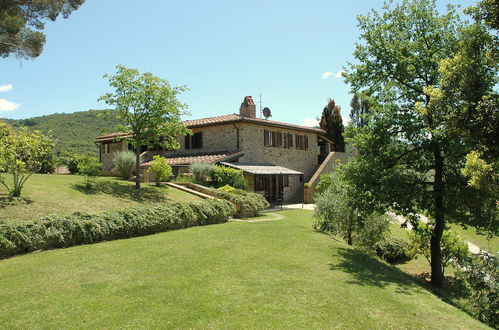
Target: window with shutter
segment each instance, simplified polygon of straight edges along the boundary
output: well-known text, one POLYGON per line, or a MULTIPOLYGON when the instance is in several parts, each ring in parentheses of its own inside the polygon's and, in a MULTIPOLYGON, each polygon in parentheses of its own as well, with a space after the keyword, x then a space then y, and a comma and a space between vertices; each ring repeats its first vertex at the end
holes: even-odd
POLYGON ((288 134, 288 148, 293 148, 293 136, 292 134, 288 134))
POLYGON ((277 147, 282 147, 282 134, 283 136, 282 132, 277 132, 277 147))
POLYGON ((270 133, 266 130, 264 130, 264 146, 269 146, 269 134, 267 133, 270 133))
POLYGON ((185 149, 190 149, 190 142, 191 138, 190 140, 191 136, 190 135, 186 135, 185 138, 185 149))
POLYGON ((304 136, 304 150, 308 150, 308 136, 304 136))
POLYGON ((271 145, 272 147, 276 147, 277 145, 277 132, 273 132, 275 131, 271 132, 271 139, 272 137, 271 145))
POLYGON ((197 149, 202 148, 202 132, 196 132, 192 137, 192 149, 197 149))

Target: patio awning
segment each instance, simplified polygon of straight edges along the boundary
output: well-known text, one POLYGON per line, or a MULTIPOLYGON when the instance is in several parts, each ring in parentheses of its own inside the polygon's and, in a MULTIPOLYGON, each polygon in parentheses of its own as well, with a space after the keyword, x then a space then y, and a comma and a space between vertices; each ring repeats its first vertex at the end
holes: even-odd
POLYGON ((233 168, 242 170, 247 173, 263 175, 275 175, 279 174, 294 175, 301 175, 304 173, 297 171, 285 167, 269 164, 262 164, 240 163, 235 163, 221 162, 219 163, 233 168))

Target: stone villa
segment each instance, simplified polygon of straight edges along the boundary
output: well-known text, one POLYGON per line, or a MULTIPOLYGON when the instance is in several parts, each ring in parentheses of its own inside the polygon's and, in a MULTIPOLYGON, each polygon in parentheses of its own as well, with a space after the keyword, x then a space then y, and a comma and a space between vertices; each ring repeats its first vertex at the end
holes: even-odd
MULTIPOLYGON (((264 119, 256 118, 256 106, 250 96, 246 96, 241 104, 239 114, 233 114, 187 121, 183 123, 192 131, 193 135, 179 137, 180 148, 176 150, 163 151, 158 148, 141 147, 143 162, 140 167, 145 180, 148 180, 146 171, 154 154, 160 154, 166 157, 173 170, 174 175, 187 172, 190 164, 198 162, 205 162, 223 165, 243 170, 250 191, 263 193, 269 201, 300 202, 307 201, 307 189, 315 186, 321 173, 331 168, 336 158, 346 162, 345 153, 334 152, 333 143, 324 136, 325 132, 321 129, 296 125, 264 119)), ((129 135, 118 132, 100 136, 96 142, 100 147, 100 157, 104 174, 111 175, 116 173, 112 160, 114 152, 133 149, 125 140, 129 135)))

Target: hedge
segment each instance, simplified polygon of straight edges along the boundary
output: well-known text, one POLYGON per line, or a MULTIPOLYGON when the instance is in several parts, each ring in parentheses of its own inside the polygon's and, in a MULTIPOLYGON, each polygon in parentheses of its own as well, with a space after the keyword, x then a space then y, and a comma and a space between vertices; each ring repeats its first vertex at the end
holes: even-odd
POLYGON ((196 203, 185 203, 175 202, 143 206, 117 211, 110 211, 98 214, 76 213, 64 216, 58 215, 45 216, 34 221, 12 224, 0 224, 0 259, 23 253, 39 250, 45 250, 99 242, 146 235, 194 226, 226 222, 234 212, 234 206, 229 202, 222 200, 204 200, 196 203))
POLYGON ((238 218, 242 218, 253 217, 258 215, 259 211, 266 209, 270 206, 265 197, 259 194, 233 188, 233 190, 227 189, 227 187, 222 187, 218 189, 209 189, 211 195, 220 198, 227 200, 233 203, 236 207, 236 211, 234 217, 238 218))

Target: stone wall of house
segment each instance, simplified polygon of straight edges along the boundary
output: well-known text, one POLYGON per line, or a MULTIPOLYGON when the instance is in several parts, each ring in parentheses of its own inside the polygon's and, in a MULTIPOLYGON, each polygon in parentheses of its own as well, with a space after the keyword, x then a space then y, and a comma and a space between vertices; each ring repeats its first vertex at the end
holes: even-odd
POLYGON ((179 137, 178 140, 180 144, 180 148, 174 151, 168 151, 164 153, 167 157, 183 154, 208 153, 218 151, 233 151, 237 150, 237 132, 235 127, 231 124, 226 124, 208 127, 195 128, 191 129, 193 133, 202 132, 202 148, 188 149, 185 148, 185 137, 183 136, 179 137))
POLYGON ((113 142, 109 143, 109 152, 105 152, 105 143, 100 143, 100 154, 101 158, 100 158, 102 165, 102 173, 105 175, 113 175, 118 172, 115 170, 113 161, 114 153, 120 151, 128 151, 128 144, 123 141, 118 142, 113 142))
POLYGON ((244 154, 238 161, 245 163, 268 163, 278 165, 304 173, 305 183, 313 174, 318 166, 318 147, 317 134, 315 133, 301 131, 290 128, 277 128, 250 123, 237 124, 240 128, 240 144, 244 154), (289 133, 293 135, 293 147, 291 148, 264 146, 264 130, 280 132, 284 134, 289 133), (295 134, 304 135, 308 136, 308 149, 304 150, 296 149, 296 143, 295 134))

